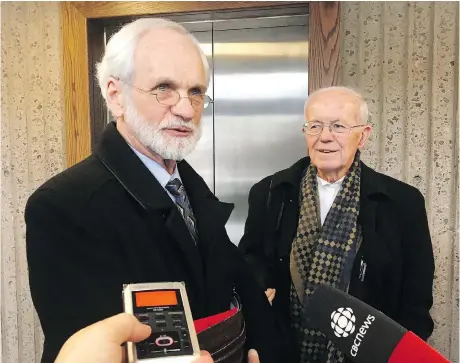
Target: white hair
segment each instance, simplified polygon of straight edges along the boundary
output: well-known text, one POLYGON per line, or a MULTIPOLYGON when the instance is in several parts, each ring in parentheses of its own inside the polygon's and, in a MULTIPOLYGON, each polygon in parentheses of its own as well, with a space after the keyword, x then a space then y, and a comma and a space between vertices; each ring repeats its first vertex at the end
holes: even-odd
POLYGON ((363 96, 355 90, 351 88, 342 86, 331 86, 329 87, 321 88, 315 91, 309 95, 305 103, 304 110, 305 112, 307 108, 311 99, 315 95, 317 95, 325 92, 334 90, 338 91, 342 91, 351 95, 355 97, 359 100, 360 105, 359 110, 359 115, 360 119, 358 123, 367 124, 369 116, 369 112, 367 104, 363 96))
POLYGON ((106 46, 105 52, 100 63, 96 64, 97 73, 96 75, 102 95, 107 103, 107 86, 109 77, 118 78, 129 83, 134 72, 134 61, 135 49, 140 38, 149 31, 153 29, 171 29, 188 36, 195 44, 200 53, 205 71, 207 84, 209 84, 209 79, 210 75, 209 66, 206 56, 202 50, 199 43, 194 36, 189 33, 182 25, 166 19, 158 18, 141 18, 130 23, 124 26, 116 33, 112 36, 106 46))

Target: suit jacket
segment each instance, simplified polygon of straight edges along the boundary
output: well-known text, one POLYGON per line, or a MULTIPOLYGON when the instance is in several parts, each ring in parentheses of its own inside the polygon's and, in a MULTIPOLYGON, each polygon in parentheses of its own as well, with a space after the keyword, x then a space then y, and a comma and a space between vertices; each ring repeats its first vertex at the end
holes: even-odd
MULTIPOLYGON (((432 305, 432 287, 434 272, 434 259, 423 196, 416 188, 375 171, 362 163, 360 205, 358 221, 362 227, 363 239, 354 262, 349 290, 350 294, 376 308, 422 338, 427 339, 433 331, 433 322, 429 312, 432 305)), ((291 279, 289 265, 289 260, 292 242, 296 234, 300 209, 299 200, 299 191, 302 174, 309 164, 310 160, 307 156, 290 167, 262 180, 251 188, 249 199, 249 211, 244 234, 239 246, 253 267, 259 282, 264 288, 273 287, 277 290, 273 305, 276 317, 284 336, 290 337, 289 296, 291 279)), ((291 337, 284 342, 297 351, 291 337)))
POLYGON ((184 161, 178 163, 179 172, 191 203, 197 223, 199 242, 196 246, 177 208, 166 192, 117 131, 115 124, 109 124, 95 153, 83 161, 52 178, 37 190, 28 201, 25 214, 27 229, 27 253, 31 294, 45 335, 42 363, 52 363, 66 339, 80 329, 97 321, 123 311, 121 294, 124 283, 185 281, 193 317, 197 319, 228 310, 234 289, 240 297, 247 326, 248 341, 247 348, 256 348, 263 362, 276 362, 275 326, 270 306, 263 291, 257 283, 243 256, 229 239, 225 227, 234 205, 221 202, 212 194, 201 177, 184 161))

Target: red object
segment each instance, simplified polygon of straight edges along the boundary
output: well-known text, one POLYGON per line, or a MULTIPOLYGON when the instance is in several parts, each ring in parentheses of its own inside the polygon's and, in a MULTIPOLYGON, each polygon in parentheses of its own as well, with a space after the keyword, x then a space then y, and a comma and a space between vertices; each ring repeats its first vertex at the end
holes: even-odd
POLYGON ((399 342, 389 358, 388 363, 448 363, 450 362, 434 349, 412 332, 408 331, 399 342))
POLYGON ((194 323, 195 329, 197 334, 229 318, 234 315, 238 312, 238 308, 234 308, 234 309, 223 312, 215 315, 200 319, 194 321, 194 323))

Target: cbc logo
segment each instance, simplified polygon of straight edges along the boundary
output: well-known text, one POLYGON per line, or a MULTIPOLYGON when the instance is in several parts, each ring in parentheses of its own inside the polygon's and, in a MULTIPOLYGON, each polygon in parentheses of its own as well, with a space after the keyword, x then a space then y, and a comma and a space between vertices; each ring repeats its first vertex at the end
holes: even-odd
POLYGON ((331 314, 331 326, 334 331, 334 334, 338 337, 347 337, 355 331, 355 325, 356 319, 351 308, 339 308, 331 314))

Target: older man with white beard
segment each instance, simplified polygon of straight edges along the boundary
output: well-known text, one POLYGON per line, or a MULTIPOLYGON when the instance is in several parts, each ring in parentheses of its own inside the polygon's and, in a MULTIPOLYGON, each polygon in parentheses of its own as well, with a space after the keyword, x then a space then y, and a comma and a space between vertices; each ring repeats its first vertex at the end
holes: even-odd
POLYGON ((45 335, 42 363, 52 363, 66 339, 83 327, 123 311, 121 296, 123 284, 146 282, 185 281, 194 320, 229 310, 235 290, 241 299, 247 330, 246 350, 256 349, 262 363, 276 362, 276 334, 269 304, 235 245, 228 238, 225 227, 234 205, 220 202, 212 193, 202 179, 183 158, 194 149, 200 137, 202 109, 212 101, 205 94, 209 79, 209 68, 206 58, 195 39, 179 24, 160 19, 141 19, 125 26, 111 38, 98 68, 99 85, 108 107, 116 121, 108 124, 96 149, 91 156, 46 182, 30 198, 26 206, 27 246, 31 294, 45 335))

